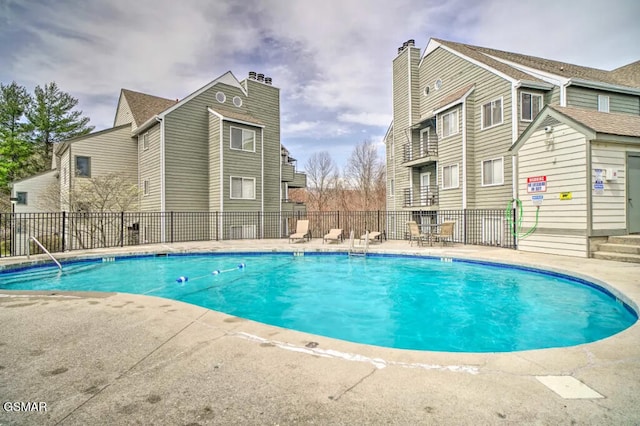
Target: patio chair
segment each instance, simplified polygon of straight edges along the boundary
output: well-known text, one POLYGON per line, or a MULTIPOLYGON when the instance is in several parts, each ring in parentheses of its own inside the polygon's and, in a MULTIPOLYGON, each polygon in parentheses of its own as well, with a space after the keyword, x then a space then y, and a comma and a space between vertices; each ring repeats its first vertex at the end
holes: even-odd
MULTIPOLYGON (((368 234, 369 242, 375 242, 376 240, 381 243, 383 237, 383 233, 376 231, 369 231, 368 234)), ((360 243, 367 238, 367 234, 366 233, 360 236, 360 243)))
POLYGON ((309 220, 298 220, 296 226, 296 232, 290 235, 289 240, 290 244, 294 240, 300 240, 305 241, 303 240, 309 241, 311 238, 311 234, 309 230, 309 220))
POLYGON ((424 241, 429 241, 429 236, 424 234, 420 232, 420 229, 416 221, 408 221, 407 224, 409 231, 409 235, 410 245, 412 245, 413 241, 417 241, 418 245, 423 245, 424 241))
POLYGON ((343 230, 341 229, 331 229, 323 238, 323 243, 330 241, 343 242, 344 238, 343 237, 343 230))
POLYGON ((431 241, 439 241, 442 247, 447 241, 453 243, 453 236, 455 221, 446 221, 439 224, 440 231, 429 234, 431 241))

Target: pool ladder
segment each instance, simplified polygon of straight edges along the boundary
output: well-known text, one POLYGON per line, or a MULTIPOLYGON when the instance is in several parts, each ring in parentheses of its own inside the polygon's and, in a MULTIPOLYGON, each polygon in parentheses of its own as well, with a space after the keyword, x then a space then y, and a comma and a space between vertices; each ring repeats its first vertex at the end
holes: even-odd
POLYGON ((364 246, 355 244, 355 237, 354 232, 355 231, 351 230, 350 235, 350 241, 349 248, 348 252, 349 256, 366 256, 368 251, 369 239, 369 231, 366 231, 365 237, 365 241, 364 246))
MULTIPOLYGON (((62 266, 47 249, 33 236, 30 236, 30 239, 34 241, 40 248, 42 250, 53 260, 60 270, 61 272, 62 270, 62 266)), ((26 253, 28 253, 27 257, 29 257, 29 252, 26 253)))

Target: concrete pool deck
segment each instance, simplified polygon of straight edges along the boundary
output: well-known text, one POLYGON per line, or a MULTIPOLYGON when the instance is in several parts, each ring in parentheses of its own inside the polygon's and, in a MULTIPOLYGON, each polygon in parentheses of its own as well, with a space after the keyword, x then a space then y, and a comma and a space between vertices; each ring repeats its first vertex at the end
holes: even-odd
MULTIPOLYGON (((640 424, 640 324, 601 341, 573 347, 506 353, 450 353, 391 349, 352 343, 260 324, 192 305, 155 297, 124 294, 41 292, 0 292, 0 425, 11 424, 270 424, 640 424), (46 411, 17 412, 5 402, 46 402, 46 411)), ((436 247, 410 247, 407 241, 387 241, 371 247, 371 251, 479 259, 534 266, 602 280, 637 308, 640 303, 640 265, 601 260, 525 253, 513 250, 472 246, 436 247)), ((59 258, 152 252, 195 251, 345 250, 346 244, 322 244, 319 238, 308 243, 289 244, 287 240, 201 242, 108 249, 65 253, 59 258)), ((27 259, 0 259, 0 267, 27 259)))

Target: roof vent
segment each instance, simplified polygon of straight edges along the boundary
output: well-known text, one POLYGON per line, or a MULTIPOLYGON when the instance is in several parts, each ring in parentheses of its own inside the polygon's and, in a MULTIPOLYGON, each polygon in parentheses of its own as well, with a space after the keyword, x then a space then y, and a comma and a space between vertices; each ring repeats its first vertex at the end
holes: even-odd
POLYGON ((249 79, 255 80, 257 75, 255 71, 249 71, 249 79))
POLYGON ((398 47, 398 54, 403 53, 401 52, 405 49, 402 47, 398 47))
POLYGON ((272 78, 270 77, 265 77, 264 82, 268 85, 272 85, 272 78))
POLYGON ((264 80, 264 74, 260 73, 258 74, 257 75, 257 81, 263 82, 264 80))
POLYGON ((415 46, 415 41, 414 39, 410 39, 407 41, 407 45, 412 47, 415 46))
POLYGON ((408 47, 408 42, 404 42, 402 46, 404 48, 408 47))

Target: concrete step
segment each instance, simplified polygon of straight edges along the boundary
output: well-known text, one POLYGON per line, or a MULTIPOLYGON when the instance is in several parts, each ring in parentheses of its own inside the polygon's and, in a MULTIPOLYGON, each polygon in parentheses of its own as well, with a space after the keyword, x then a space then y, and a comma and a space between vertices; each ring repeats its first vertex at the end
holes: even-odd
POLYGON ((598 251, 593 253, 593 257, 597 259, 618 261, 621 262, 640 263, 640 255, 633 254, 619 253, 598 251))
POLYGON ((611 236, 607 239, 609 243, 617 244, 634 245, 639 245, 640 247, 640 235, 628 235, 624 236, 611 236))
POLYGON ((598 251, 619 253, 632 254, 640 255, 640 245, 619 244, 609 243, 598 244, 598 251))

